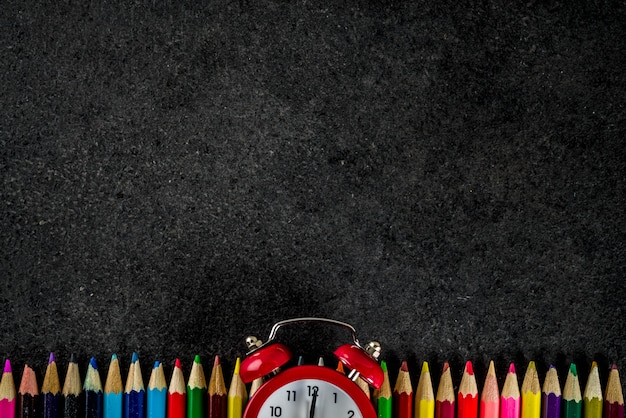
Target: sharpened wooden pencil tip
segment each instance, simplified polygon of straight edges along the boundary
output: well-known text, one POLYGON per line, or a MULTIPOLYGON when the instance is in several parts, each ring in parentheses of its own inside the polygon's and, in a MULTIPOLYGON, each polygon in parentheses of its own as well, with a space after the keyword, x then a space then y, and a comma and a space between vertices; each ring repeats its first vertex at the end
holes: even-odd
POLYGON ((402 361, 402 363, 400 369, 401 370, 405 372, 408 372, 408 366, 407 361, 402 361))
POLYGON ((216 367, 220 365, 220 360, 219 355, 216 355, 214 361, 214 367, 216 367))

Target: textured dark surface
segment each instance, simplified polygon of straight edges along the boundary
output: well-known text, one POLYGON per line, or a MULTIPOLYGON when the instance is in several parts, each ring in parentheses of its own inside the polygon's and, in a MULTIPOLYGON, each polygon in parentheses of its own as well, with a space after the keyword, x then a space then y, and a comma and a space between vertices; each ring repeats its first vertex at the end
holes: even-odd
MULTIPOLYGON (((0 16, 0 165, 2 174, 0 231, 0 352, 20 369, 27 360, 41 374, 50 350, 56 350, 63 374, 71 351, 84 363, 94 354, 103 367, 115 351, 126 369, 132 350, 138 350, 146 368, 156 358, 169 365, 180 355, 187 371, 196 352, 208 359, 219 352, 229 373, 235 356, 244 354, 243 338, 251 333, 265 339, 273 322, 295 316, 327 316, 352 323, 363 340, 379 339, 393 370, 407 357, 414 376, 422 360, 430 360, 435 371, 450 359, 458 379, 464 359, 475 360, 479 376, 484 376, 488 359, 496 359, 500 377, 511 360, 523 372, 529 360, 537 360, 542 376, 550 362, 557 364, 563 380, 568 362, 578 361, 583 380, 593 358, 601 363, 603 379, 611 362, 626 372, 625 196, 626 192, 625 8, 623 2, 532 2, 514 5, 431 1, 418 3, 298 2, 164 2, 156 0, 35 5, 20 1, 4 2, 0 16)), ((311 357, 348 336, 312 327, 284 332, 294 349, 311 357)))

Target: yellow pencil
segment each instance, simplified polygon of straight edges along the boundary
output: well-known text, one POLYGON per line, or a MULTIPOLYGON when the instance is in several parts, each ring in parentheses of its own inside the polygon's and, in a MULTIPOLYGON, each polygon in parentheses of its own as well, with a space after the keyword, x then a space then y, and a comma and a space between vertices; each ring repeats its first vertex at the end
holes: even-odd
POLYGON ((428 362, 424 361, 415 394, 415 399, 414 418, 434 418, 435 412, 435 399, 428 362))
POLYGON ((521 390, 521 396, 522 400, 521 405, 521 418, 540 418, 541 414, 541 389, 538 375, 534 361, 530 361, 524 379, 521 390))
POLYGON ((584 418, 602 418, 603 406, 603 396, 599 376, 597 363, 593 361, 584 392, 583 399, 583 414, 584 418))
POLYGON ((242 418, 245 405, 247 398, 247 393, 246 388, 239 374, 241 361, 237 358, 234 371, 229 390, 227 402, 228 405, 227 418, 242 418))

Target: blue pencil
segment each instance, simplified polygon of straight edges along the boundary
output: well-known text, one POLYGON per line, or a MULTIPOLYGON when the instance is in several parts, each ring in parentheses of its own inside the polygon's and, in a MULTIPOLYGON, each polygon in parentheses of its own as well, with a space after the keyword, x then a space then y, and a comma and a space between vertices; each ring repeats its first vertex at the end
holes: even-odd
POLYGON ((92 357, 89 364, 83 386, 83 390, 85 395, 85 418, 102 418, 103 412, 103 393, 101 381, 97 366, 95 357, 92 357))
POLYGON ((124 418, 144 418, 145 412, 145 393, 139 360, 136 352, 134 352, 132 358, 126 383, 124 394, 124 418))
POLYGON ((123 387, 122 380, 118 358, 116 354, 112 354, 104 389, 104 418, 122 418, 123 402, 123 387))
POLYGON ((162 364, 158 361, 156 361, 152 370, 148 386, 147 395, 147 418, 165 418, 166 414, 166 403, 167 387, 162 364))

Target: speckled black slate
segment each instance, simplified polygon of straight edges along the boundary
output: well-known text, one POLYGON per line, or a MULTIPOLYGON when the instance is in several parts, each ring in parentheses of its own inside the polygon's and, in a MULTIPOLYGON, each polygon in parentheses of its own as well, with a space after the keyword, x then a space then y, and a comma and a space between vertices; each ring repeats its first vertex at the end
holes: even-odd
MULTIPOLYGON (((0 18, 0 166, 3 178, 0 193, 0 354, 11 359, 18 371, 28 361, 41 375, 50 349, 56 351, 62 374, 72 351, 84 364, 94 354, 105 371, 111 353, 119 353, 124 370, 136 349, 146 370, 157 358, 169 366, 180 355, 187 371, 196 352, 206 359, 221 353, 229 374, 236 355, 245 355, 244 337, 253 333, 264 339, 274 321, 297 316, 331 317, 354 324, 362 340, 379 339, 393 371, 405 357, 414 375, 424 359, 436 370, 449 359, 458 379, 464 359, 475 360, 478 376, 484 376, 488 360, 495 359, 500 376, 512 360, 523 373, 528 360, 536 360, 542 374, 554 362, 564 378, 567 363, 577 361, 583 380, 593 358, 600 362, 603 380, 610 362, 626 372, 626 246, 626 152, 625 6, 623 2, 487 2, 427 1, 423 2, 217 1, 137 1, 59 2, 46 6, 27 1, 4 1, 0 18)), ((348 336, 313 326, 284 332, 287 342, 310 359, 348 336)))

